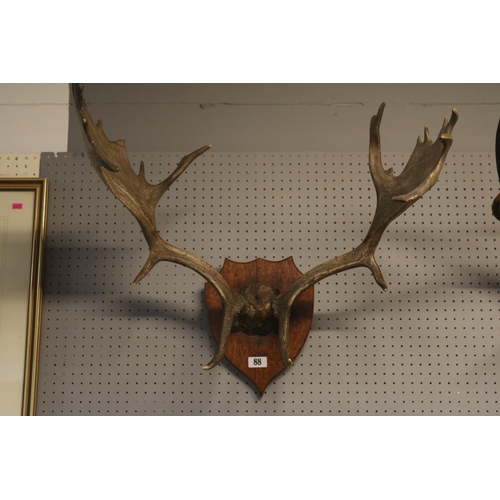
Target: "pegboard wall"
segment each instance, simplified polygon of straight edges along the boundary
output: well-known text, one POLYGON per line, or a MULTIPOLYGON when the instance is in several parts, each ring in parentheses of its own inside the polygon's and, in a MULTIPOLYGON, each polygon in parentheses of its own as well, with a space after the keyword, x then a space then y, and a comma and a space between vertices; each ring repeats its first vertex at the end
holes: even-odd
MULTIPOLYGON (((358 269, 330 277, 315 286, 315 314, 309 338, 293 365, 272 381, 261 398, 252 384, 226 361, 210 371, 201 370, 216 351, 205 312, 204 279, 188 269, 168 262, 159 265, 137 286, 131 284, 147 258, 147 245, 134 218, 110 193, 83 155, 41 155, 41 176, 50 178, 50 193, 38 403, 40 415, 210 415, 479 415, 498 414, 497 361, 500 354, 500 292, 497 235, 500 223, 491 216, 491 202, 499 191, 493 153, 450 154, 436 186, 387 229, 376 254, 390 291, 383 293, 367 270, 358 269)), ((277 261, 292 256, 301 272, 357 246, 366 235, 375 209, 376 196, 368 169, 366 152, 349 154, 315 153, 218 154, 206 152, 173 184, 160 203, 156 213, 160 234, 171 243, 196 254, 220 270, 225 258, 245 262, 259 257, 277 261)), ((160 182, 173 170, 184 153, 129 154, 135 168, 144 159, 149 182, 160 182)), ((385 165, 400 173, 410 154, 384 154, 385 165)))

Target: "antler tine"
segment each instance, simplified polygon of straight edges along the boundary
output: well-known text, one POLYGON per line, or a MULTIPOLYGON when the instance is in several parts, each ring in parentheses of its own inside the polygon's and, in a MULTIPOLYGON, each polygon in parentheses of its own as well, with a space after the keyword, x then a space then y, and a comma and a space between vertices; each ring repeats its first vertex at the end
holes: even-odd
POLYGON ((149 184, 145 178, 144 162, 140 164, 139 175, 134 172, 127 155, 123 138, 117 141, 110 141, 105 134, 100 120, 95 124, 90 115, 83 94, 83 84, 73 84, 72 89, 86 148, 90 161, 105 184, 135 217, 139 223, 149 247, 149 254, 146 262, 133 283, 137 283, 145 277, 158 262, 167 261, 183 265, 198 273, 214 286, 222 301, 224 312, 223 326, 217 351, 213 359, 205 368, 212 368, 223 358, 225 347, 235 315, 240 311, 243 304, 241 296, 232 290, 224 278, 209 264, 197 256, 170 244, 161 238, 156 227, 155 210, 160 199, 169 187, 196 158, 211 147, 205 146, 183 157, 174 171, 163 181, 156 185, 149 184))
POLYGON ((300 278, 284 293, 275 300, 274 307, 275 316, 279 319, 280 352, 283 363, 291 364, 289 353, 289 331, 290 311, 294 301, 303 291, 328 276, 350 269, 363 266, 372 270, 375 281, 386 291, 387 286, 375 258, 375 251, 387 226, 429 190, 437 181, 452 143, 451 132, 458 119, 458 113, 454 108, 450 120, 445 119, 438 137, 439 141, 434 142, 430 140, 427 127, 424 131, 424 140, 419 139, 407 164, 400 176, 395 177, 392 168, 385 170, 382 164, 380 133, 380 124, 385 106, 383 102, 376 115, 372 117, 370 125, 369 160, 370 172, 377 192, 377 206, 374 218, 367 235, 361 244, 356 248, 339 257, 334 258, 317 266, 306 273, 300 278))
POLYGON ((370 123, 369 159, 370 171, 375 184, 377 186, 376 178, 381 183, 390 179, 393 172, 391 168, 387 171, 383 168, 381 150, 380 127, 381 122, 386 103, 384 101, 380 106, 377 114, 372 117, 370 123))

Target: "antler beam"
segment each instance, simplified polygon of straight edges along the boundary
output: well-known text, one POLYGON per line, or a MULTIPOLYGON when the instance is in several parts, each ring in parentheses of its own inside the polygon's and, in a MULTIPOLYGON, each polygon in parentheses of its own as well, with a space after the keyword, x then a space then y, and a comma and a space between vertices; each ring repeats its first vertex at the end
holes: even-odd
POLYGON ((383 102, 376 115, 372 117, 370 127, 369 164, 370 170, 377 194, 377 206, 374 218, 366 237, 358 247, 343 255, 321 264, 310 270, 300 278, 283 294, 274 301, 274 312, 279 321, 280 352, 283 363, 290 365, 289 346, 290 310, 296 298, 305 290, 326 277, 354 268, 363 266, 371 270, 375 280, 385 291, 387 286, 375 258, 375 250, 387 226, 427 192, 437 181, 452 143, 451 132, 458 119, 458 112, 453 108, 451 120, 445 119, 437 140, 434 144, 430 138, 428 128, 425 128, 423 141, 420 137, 406 166, 400 176, 395 177, 392 168, 387 170, 383 168, 381 156, 380 125, 385 105, 383 102))
POLYGON ((87 152, 91 163, 105 184, 133 215, 139 223, 149 247, 149 255, 142 269, 134 281, 134 285, 142 280, 156 264, 162 261, 170 261, 190 268, 211 283, 217 291, 223 304, 224 314, 218 347, 214 358, 203 369, 210 369, 219 363, 224 356, 225 347, 230 333, 234 318, 243 306, 243 300, 240 294, 232 290, 228 284, 214 268, 197 256, 170 244, 161 238, 157 229, 155 217, 155 209, 160 199, 169 187, 196 158, 211 147, 205 146, 182 158, 176 169, 162 182, 156 185, 149 184, 145 178, 144 163, 141 161, 139 175, 134 172, 127 155, 123 138, 117 141, 110 141, 105 134, 100 120, 95 124, 90 115, 83 94, 83 84, 73 84, 72 89, 87 152))

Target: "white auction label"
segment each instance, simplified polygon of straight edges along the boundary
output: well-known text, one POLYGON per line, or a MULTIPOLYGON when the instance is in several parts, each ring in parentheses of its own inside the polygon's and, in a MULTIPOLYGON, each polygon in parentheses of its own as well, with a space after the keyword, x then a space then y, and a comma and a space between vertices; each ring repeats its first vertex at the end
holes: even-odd
POLYGON ((251 368, 266 368, 267 366, 267 359, 266 355, 261 357, 249 357, 248 360, 248 367, 251 368))

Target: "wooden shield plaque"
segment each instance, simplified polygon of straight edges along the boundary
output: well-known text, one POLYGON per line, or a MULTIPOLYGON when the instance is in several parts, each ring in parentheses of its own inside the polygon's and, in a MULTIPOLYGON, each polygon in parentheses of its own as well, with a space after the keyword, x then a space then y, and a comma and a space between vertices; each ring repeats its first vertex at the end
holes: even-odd
MULTIPOLYGON (((251 334, 240 331, 233 331, 230 335, 226 347, 225 356, 235 367, 246 375, 257 386, 261 396, 272 379, 286 368, 280 357, 277 324, 269 328, 268 333, 251 334)), ((220 273, 229 284, 233 290, 239 291, 251 285, 267 285, 281 294, 287 290, 302 274, 293 261, 293 257, 280 261, 269 261, 261 258, 245 263, 239 263, 226 259, 220 273)), ((291 310, 290 325, 290 356, 293 361, 298 355, 306 340, 312 324, 314 293, 312 286, 297 297, 291 310)), ((223 314, 222 303, 218 294, 211 284, 206 283, 205 288, 209 324, 213 336, 218 343, 223 314)))

